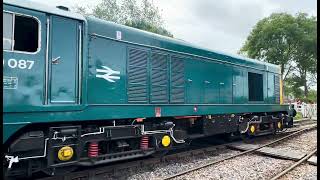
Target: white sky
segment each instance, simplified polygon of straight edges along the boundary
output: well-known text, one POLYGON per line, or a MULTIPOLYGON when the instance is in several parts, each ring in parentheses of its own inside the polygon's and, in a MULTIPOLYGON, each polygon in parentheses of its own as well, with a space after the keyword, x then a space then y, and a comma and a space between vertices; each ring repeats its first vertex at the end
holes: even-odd
MULTIPOLYGON (((200 0, 154 0, 154 2, 162 11, 162 15, 165 22, 165 26, 174 36, 176 38, 182 39, 191 43, 211 49, 234 54, 240 49, 255 24, 261 19, 268 16, 274 12, 287 12, 291 14, 295 14, 298 12, 304 12, 316 16, 317 14, 317 0, 200 0)), ((51 6, 63 5, 69 7, 73 7, 77 5, 84 6, 94 6, 100 2, 100 0, 31 0, 51 6)))

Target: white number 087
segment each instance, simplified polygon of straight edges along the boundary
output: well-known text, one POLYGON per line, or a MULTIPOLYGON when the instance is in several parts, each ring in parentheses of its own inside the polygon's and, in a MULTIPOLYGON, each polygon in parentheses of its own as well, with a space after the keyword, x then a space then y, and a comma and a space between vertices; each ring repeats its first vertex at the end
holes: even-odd
POLYGON ((11 68, 27 69, 32 69, 33 65, 34 65, 34 61, 27 60, 23 60, 9 59, 7 62, 7 64, 3 58, 3 66, 7 66, 6 65, 11 68))

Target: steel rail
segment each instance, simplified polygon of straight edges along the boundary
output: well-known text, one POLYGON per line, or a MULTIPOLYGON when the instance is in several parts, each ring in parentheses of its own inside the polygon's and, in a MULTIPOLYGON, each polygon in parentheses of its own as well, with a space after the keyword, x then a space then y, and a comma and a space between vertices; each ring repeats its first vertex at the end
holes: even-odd
POLYGON ((289 172, 289 171, 293 170, 293 169, 301 164, 311 157, 311 156, 317 152, 317 148, 314 149, 314 150, 307 155, 302 158, 297 162, 293 164, 289 167, 272 178, 271 179, 271 180, 275 180, 278 179, 289 172))
POLYGON ((236 157, 238 157, 242 155, 248 154, 262 148, 276 143, 281 141, 285 139, 287 139, 291 137, 307 130, 310 130, 317 127, 317 125, 309 127, 308 127, 301 130, 295 132, 286 136, 271 142, 263 145, 256 148, 255 148, 248 150, 242 152, 225 158, 211 162, 204 164, 204 165, 189 169, 173 175, 163 178, 163 180, 167 180, 175 178, 189 173, 206 167, 222 162, 227 160, 232 159, 236 157))

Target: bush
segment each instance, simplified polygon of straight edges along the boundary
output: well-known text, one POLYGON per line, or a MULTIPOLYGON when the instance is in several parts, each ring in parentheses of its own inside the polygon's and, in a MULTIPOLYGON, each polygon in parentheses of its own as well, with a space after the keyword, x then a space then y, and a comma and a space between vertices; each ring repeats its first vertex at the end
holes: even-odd
POLYGON ((298 120, 303 118, 302 115, 302 113, 301 112, 297 112, 297 114, 294 118, 294 120, 298 120))

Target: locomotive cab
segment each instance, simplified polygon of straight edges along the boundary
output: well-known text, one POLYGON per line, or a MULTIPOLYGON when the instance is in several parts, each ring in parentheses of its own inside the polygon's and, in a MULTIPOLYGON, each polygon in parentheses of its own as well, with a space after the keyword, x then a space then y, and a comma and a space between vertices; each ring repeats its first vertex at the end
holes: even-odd
MULTIPOLYGON (((30 2, 19 2, 19 5, 15 6, 14 5, 4 4, 3 18, 4 22, 3 47, 3 63, 4 69, 3 73, 4 105, 4 113, 27 113, 35 111, 60 111, 60 108, 77 109, 81 108, 82 98, 82 79, 83 35, 84 19, 79 15, 75 15, 70 12, 66 12, 62 10, 56 9, 49 11, 38 11, 26 8, 31 6, 30 2)), ((14 120, 4 116, 4 129, 17 129, 28 124, 31 120, 21 118, 18 123, 14 120)), ((4 132, 4 142, 11 135, 10 132, 4 132)))
POLYGON ((45 140, 47 130, 40 123, 30 124, 35 119, 24 116, 36 112, 46 112, 48 113, 37 118, 42 121, 46 121, 57 117, 50 117, 50 112, 55 112, 63 110, 80 110, 83 106, 83 97, 82 93, 83 85, 82 81, 83 73, 83 51, 85 19, 80 15, 64 10, 56 8, 52 9, 47 7, 35 8, 31 1, 12 1, 4 2, 3 17, 3 99, 4 106, 3 141, 6 148, 11 156, 7 157, 9 169, 13 162, 31 159, 45 157, 47 152, 47 140, 45 140))

